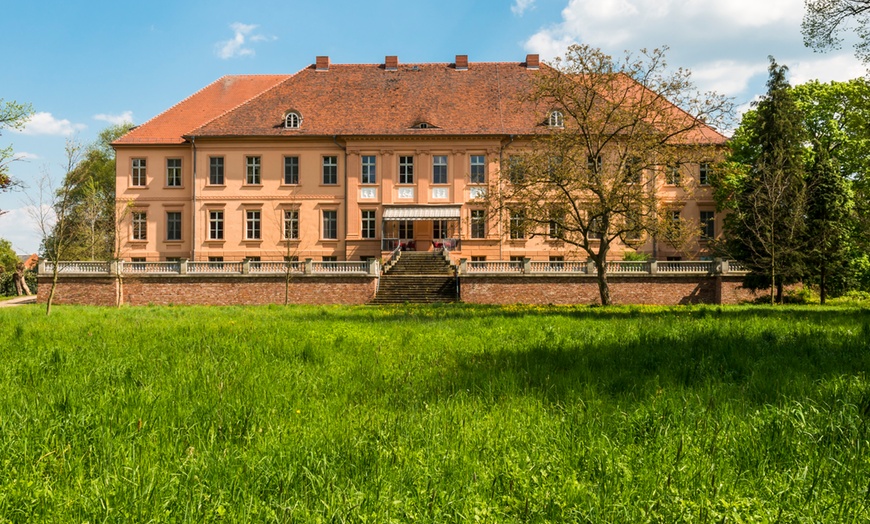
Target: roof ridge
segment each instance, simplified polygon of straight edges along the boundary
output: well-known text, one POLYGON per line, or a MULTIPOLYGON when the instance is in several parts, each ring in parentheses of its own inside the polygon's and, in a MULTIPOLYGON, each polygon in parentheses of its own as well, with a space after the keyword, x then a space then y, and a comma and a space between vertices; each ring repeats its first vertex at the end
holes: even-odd
MULTIPOLYGON (((187 136, 191 133, 208 125, 214 121, 233 111, 234 111, 287 82, 306 69, 310 68, 310 65, 292 74, 288 75, 282 80, 276 83, 264 90, 254 95, 237 105, 228 109, 222 113, 207 121, 200 123, 197 127, 181 135, 183 136, 187 136)), ((261 76, 284 76, 282 75, 258 75, 261 76)))

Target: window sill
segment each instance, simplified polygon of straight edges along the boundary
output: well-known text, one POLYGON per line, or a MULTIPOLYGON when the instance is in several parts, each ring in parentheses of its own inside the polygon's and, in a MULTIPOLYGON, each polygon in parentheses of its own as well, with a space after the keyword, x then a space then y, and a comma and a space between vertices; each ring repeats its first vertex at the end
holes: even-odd
POLYGON ((164 240, 163 243, 164 245, 175 246, 181 245, 183 244, 183 240, 179 239, 180 240, 164 240))
POLYGON ((242 185, 242 188, 262 188, 263 186, 263 184, 247 184, 247 183, 242 185))
POLYGON ((183 186, 165 186, 167 185, 163 186, 163 189, 176 190, 185 189, 185 187, 183 186))
POLYGON ((226 187, 226 184, 214 184, 209 183, 205 184, 204 188, 212 188, 221 189, 226 187))
POLYGON ((206 239, 205 242, 211 244, 221 244, 225 243, 226 240, 224 239, 206 239))
POLYGON ((131 244, 147 244, 149 240, 145 239, 130 239, 128 242, 131 244))
POLYGON ((299 183, 291 184, 283 183, 278 186, 281 188, 296 188, 300 187, 300 184, 299 183))

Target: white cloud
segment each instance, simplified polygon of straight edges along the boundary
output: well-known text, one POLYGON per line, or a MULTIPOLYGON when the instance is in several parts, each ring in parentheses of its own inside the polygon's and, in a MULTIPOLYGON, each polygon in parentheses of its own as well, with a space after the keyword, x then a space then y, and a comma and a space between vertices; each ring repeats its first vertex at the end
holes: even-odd
POLYGON ((732 60, 722 60, 696 65, 692 70, 692 79, 701 91, 714 91, 727 96, 734 96, 745 90, 753 77, 765 74, 768 66, 768 62, 749 63, 732 60))
MULTIPOLYGON (((10 241, 16 253, 23 254, 37 253, 41 240, 41 235, 37 224, 34 218, 36 208, 32 206, 26 206, 17 208, 5 210, 7 212, 0 216, 0 237, 10 241)), ((50 211, 47 207, 46 212, 50 211)))
POLYGON ((867 67, 847 51, 836 55, 815 55, 812 59, 795 60, 787 64, 790 74, 789 78, 792 85, 801 84, 811 80, 819 80, 823 82, 836 81, 843 81, 864 76, 867 67))
POLYGON ((533 9, 536 0, 515 0, 513 5, 511 6, 511 10, 514 14, 518 16, 522 16, 526 10, 533 9))
POLYGON ((128 110, 118 115, 108 114, 99 114, 92 116, 95 120, 107 122, 114 125, 120 125, 126 123, 133 123, 133 118, 132 111, 128 110))
POLYGON ((13 160, 18 161, 28 161, 37 160, 41 158, 36 154, 20 151, 22 152, 16 152, 13 156, 13 160))
POLYGON ((37 112, 29 119, 21 133, 27 135, 60 135, 67 136, 87 128, 85 124, 74 124, 66 119, 57 119, 51 113, 45 112, 37 112))
POLYGON ((268 35, 256 34, 251 34, 258 26, 254 24, 245 24, 237 22, 230 25, 230 27, 234 32, 233 38, 225 41, 218 42, 215 47, 215 51, 218 57, 225 59, 244 56, 255 56, 255 51, 245 43, 251 42, 274 41, 277 37, 268 35))

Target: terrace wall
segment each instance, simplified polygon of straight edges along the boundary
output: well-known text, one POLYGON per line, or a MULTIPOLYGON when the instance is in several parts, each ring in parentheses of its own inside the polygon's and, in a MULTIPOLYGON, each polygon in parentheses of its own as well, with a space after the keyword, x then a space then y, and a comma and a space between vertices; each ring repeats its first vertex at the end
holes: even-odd
MULTIPOLYGON (((124 276, 122 286, 123 292, 122 303, 132 305, 254 305, 283 304, 285 295, 285 277, 278 275, 234 275, 206 276, 194 275, 154 276, 124 276)), ((365 304, 375 296, 377 278, 372 276, 305 276, 292 276, 289 285, 288 302, 296 304, 365 304)), ((59 276, 54 303, 109 306, 115 306, 119 282, 115 277, 76 275, 72 276, 59 276)), ((39 278, 38 302, 45 303, 51 286, 51 276, 43 276, 39 278)))
MULTIPOLYGON (((600 304, 597 278, 593 275, 563 276, 552 275, 462 275, 460 282, 462 302, 485 304, 600 304)), ((612 299, 615 304, 640 304, 663 305, 696 304, 734 304, 755 298, 750 292, 741 288, 742 276, 716 276, 696 275, 674 276, 640 275, 636 276, 612 276, 608 278, 612 299)))

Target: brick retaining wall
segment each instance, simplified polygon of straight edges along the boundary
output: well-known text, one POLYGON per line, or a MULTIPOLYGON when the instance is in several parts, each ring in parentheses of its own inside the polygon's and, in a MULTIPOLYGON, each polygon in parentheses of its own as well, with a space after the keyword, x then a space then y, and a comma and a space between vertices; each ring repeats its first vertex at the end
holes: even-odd
MULTIPOLYGON (((128 276, 123 279, 123 303, 130 305, 251 305, 284 304, 285 278, 281 276, 188 276, 128 276)), ((365 304, 375 296, 376 278, 369 276, 297 276, 291 279, 289 286, 289 302, 300 304, 365 304)), ((112 306, 116 304, 116 293, 118 282, 115 278, 78 275, 59 277, 54 303, 112 306)), ((38 291, 38 301, 45 304, 51 284, 51 277, 40 277, 38 291)))
MULTIPOLYGON (((461 297, 463 302, 486 304, 600 304, 598 285, 595 276, 507 275, 461 276, 461 297)), ((700 275, 672 276, 645 276, 615 276, 608 279, 612 299, 614 304, 638 304, 669 305, 705 303, 710 304, 732 304, 752 299, 751 293, 741 288, 742 276, 721 276, 715 277, 700 275)))

